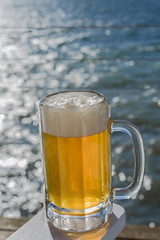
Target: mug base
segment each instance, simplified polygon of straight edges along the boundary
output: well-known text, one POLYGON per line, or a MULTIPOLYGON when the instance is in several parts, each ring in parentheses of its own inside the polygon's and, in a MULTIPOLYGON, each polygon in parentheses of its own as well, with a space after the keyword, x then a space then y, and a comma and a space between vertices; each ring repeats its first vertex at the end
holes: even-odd
POLYGON ((76 232, 82 232, 91 230, 96 228, 99 227, 107 222, 109 217, 112 212, 112 204, 109 200, 106 207, 102 207, 98 210, 96 212, 87 214, 82 216, 83 215, 72 215, 65 213, 66 214, 61 214, 56 211, 54 207, 55 206, 50 203, 46 208, 46 212, 47 218, 53 225, 55 227, 62 230, 76 232))

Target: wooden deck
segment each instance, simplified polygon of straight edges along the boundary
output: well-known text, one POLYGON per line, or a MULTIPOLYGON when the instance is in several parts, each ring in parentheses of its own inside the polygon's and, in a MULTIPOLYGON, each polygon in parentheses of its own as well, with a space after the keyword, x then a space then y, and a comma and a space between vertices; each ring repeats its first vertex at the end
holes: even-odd
MULTIPOLYGON (((136 240, 134 239, 141 240, 160 240, 160 226, 156 227, 152 229, 147 226, 139 225, 127 225, 124 229, 120 234, 117 239, 118 240, 136 240)), ((8 218, 0 217, 0 240, 5 240, 19 228, 29 220, 29 218, 10 219, 8 218)))

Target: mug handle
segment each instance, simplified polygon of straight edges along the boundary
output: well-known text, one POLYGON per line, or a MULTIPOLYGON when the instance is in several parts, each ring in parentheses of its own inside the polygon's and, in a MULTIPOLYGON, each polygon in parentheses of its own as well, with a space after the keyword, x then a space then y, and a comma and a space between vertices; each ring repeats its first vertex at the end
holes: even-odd
POLYGON ((143 141, 140 133, 136 126, 135 126, 131 123, 127 121, 121 120, 111 120, 111 133, 118 132, 123 132, 130 136, 132 140, 134 152, 134 171, 133 178, 131 184, 126 187, 122 188, 113 188, 113 199, 128 199, 136 197, 141 187, 143 179, 144 174, 145 162, 145 158, 143 141))

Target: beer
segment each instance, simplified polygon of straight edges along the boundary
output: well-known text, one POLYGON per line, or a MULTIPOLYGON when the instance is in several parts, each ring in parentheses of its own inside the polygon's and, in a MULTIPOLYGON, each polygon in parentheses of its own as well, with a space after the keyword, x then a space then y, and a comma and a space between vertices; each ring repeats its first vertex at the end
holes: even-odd
MULTIPOLYGON (((46 220, 52 223, 54 227, 64 230, 80 232, 97 228, 108 221, 109 216, 112 212, 114 199, 127 199, 136 196, 141 186, 143 178, 145 158, 144 157, 144 148, 141 135, 136 127, 129 122, 121 120, 113 121, 110 117, 110 105, 108 101, 102 94, 90 91, 70 91, 68 92, 61 92, 49 95, 43 98, 40 102, 39 106, 43 159, 44 180, 45 190, 45 206, 46 220), (123 132, 129 135, 133 142, 133 147, 135 155, 135 165, 133 179, 132 183, 124 188, 113 188, 111 181, 111 141, 110 137, 112 132, 123 132)), ((124 214, 122 218, 124 222, 124 214)))
POLYGON ((45 170, 46 186, 46 190, 49 202, 60 208, 71 209, 88 209, 96 206, 102 203, 105 204, 110 192, 110 154, 110 135, 107 126, 108 118, 105 103, 103 107, 98 103, 103 101, 103 98, 94 94, 84 93, 82 91, 81 95, 74 93, 62 93, 55 97, 54 94, 50 100, 46 99, 45 102, 48 101, 47 107, 41 112, 42 118, 42 142, 45 170))
POLYGON ((53 136, 45 133, 44 132, 42 136, 44 156, 45 161, 46 173, 47 186, 49 201, 53 202, 57 206, 62 208, 75 209, 84 209, 93 207, 99 204, 104 201, 106 201, 109 193, 110 182, 109 171, 109 136, 107 128, 105 131, 94 135, 83 137, 61 137, 53 136))

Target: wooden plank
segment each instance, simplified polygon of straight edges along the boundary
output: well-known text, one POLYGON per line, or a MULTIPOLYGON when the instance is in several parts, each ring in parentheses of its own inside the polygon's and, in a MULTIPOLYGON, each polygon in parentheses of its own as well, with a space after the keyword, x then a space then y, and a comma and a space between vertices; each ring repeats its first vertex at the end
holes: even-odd
POLYGON ((12 218, 8 218, 0 217, 0 240, 5 240, 17 230, 29 220, 31 219, 29 218, 22 217, 18 219, 12 218))
MULTIPOLYGON (((160 226, 153 228, 152 229, 147 226, 139 225, 126 225, 126 226, 122 232, 119 235, 117 239, 118 240, 136 240, 134 239, 141 240, 160 240, 160 226)), ((12 234, 29 220, 29 218, 23 218, 15 219, 0 217, 0 240, 4 240, 12 234)))
POLYGON ((15 232, 14 231, 10 231, 6 230, 2 231, 0 229, 0 240, 5 240, 11 235, 15 232))
POLYGON ((0 217, 0 230, 6 230, 15 231, 23 225, 29 220, 30 220, 30 218, 22 217, 17 219, 13 218, 10 218, 0 217))
POLYGON ((149 228, 148 226, 140 225, 126 225, 126 226, 123 231, 122 231, 118 237, 120 238, 118 239, 126 239, 130 240, 135 239, 139 240, 143 239, 148 240, 160 240, 160 226, 158 226, 154 228, 149 228))

